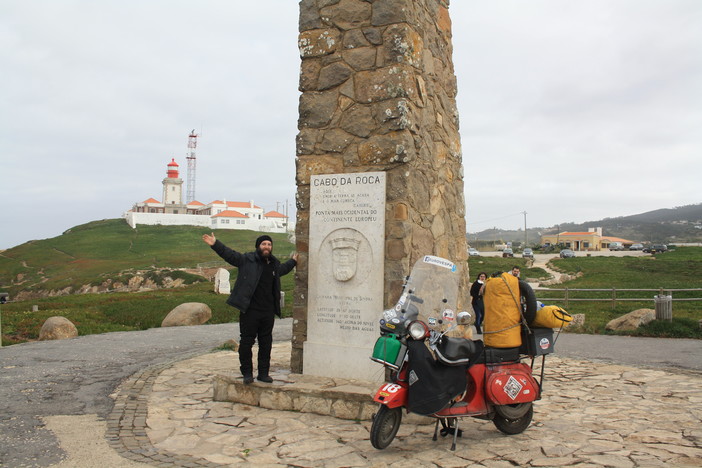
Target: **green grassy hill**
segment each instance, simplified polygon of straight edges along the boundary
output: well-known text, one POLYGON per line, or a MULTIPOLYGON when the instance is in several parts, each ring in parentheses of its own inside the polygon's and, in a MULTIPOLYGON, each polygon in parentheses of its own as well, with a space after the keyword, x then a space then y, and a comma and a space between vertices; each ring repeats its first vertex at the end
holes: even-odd
MULTIPOLYGON (((21 293, 36 291, 59 291, 70 287, 74 291, 85 285, 99 285, 108 280, 126 280, 137 271, 157 271, 164 268, 174 269, 197 268, 198 264, 215 261, 219 259, 201 239, 202 234, 209 231, 204 228, 185 226, 139 226, 134 230, 121 219, 109 219, 77 226, 54 238, 29 242, 0 253, 0 290, 8 292, 13 299, 21 293)), ((251 251, 254 247, 254 241, 261 233, 252 231, 218 230, 214 234, 227 245, 239 251, 251 251)), ((271 234, 275 244, 274 253, 280 258, 287 258, 295 247, 288 242, 286 234, 271 234)), ((194 278, 179 274, 189 282, 195 282, 194 278)))
MULTIPOLYGON (((72 320, 81 335, 118 331, 140 330, 159 326, 164 317, 176 306, 185 302, 204 302, 211 308, 213 315, 208 324, 224 323, 238 320, 238 311, 225 304, 226 296, 213 293, 213 283, 197 273, 199 265, 229 267, 234 282, 238 270, 225 264, 201 239, 202 234, 209 231, 203 228, 182 226, 140 226, 133 230, 121 218, 93 222, 72 228, 60 236, 50 239, 31 241, 0 253, 0 291, 9 293, 12 302, 1 306, 2 336, 4 346, 37 338, 42 324, 49 316, 60 315, 72 320), (103 294, 64 294, 68 291, 74 292, 86 285, 101 285, 127 282, 137 274, 158 283, 165 277, 184 280, 185 287, 139 292, 111 292, 103 294), (34 305, 38 306, 38 312, 31 312, 34 305), (51 291, 63 293, 46 296, 51 291)), ((230 247, 243 252, 252 251, 260 232, 237 230, 215 230, 215 235, 230 247)), ((295 249, 284 234, 270 234, 274 241, 274 255, 286 260, 295 249)), ((294 273, 282 277, 282 287, 286 295, 283 316, 291 316, 294 273)))

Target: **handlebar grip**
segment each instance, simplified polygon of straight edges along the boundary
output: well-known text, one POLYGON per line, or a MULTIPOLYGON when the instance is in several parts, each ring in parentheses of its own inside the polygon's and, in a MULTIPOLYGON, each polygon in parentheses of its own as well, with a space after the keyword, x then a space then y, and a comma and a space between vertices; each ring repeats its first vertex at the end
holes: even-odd
POLYGON ((414 295, 410 295, 409 297, 410 301, 415 302, 421 304, 423 304, 424 300, 419 297, 414 295))

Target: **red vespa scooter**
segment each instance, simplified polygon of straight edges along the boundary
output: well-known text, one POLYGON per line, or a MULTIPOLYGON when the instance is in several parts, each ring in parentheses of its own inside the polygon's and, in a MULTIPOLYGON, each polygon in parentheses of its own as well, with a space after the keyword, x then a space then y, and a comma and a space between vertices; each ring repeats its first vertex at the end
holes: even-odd
MULTIPOLYGON (((539 346, 519 348, 484 348, 482 341, 446 336, 447 332, 459 325, 467 325, 472 317, 467 311, 455 315, 447 304, 455 304, 458 287, 458 276, 452 262, 436 257, 427 256, 417 262, 405 283, 402 296, 395 307, 385 312, 381 324, 381 336, 376 343, 371 359, 384 364, 389 371, 390 381, 381 385, 373 399, 381 405, 373 419, 370 436, 371 444, 378 449, 384 449, 392 442, 400 426, 403 411, 437 418, 433 440, 437 440, 441 423, 441 436, 454 435, 451 450, 455 450, 457 437, 461 435, 458 424, 460 418, 469 417, 492 420, 498 430, 506 434, 517 434, 523 432, 531 422, 533 414, 533 402, 541 398, 545 354, 552 352, 553 337, 546 333, 538 338, 539 346), (537 381, 532 374, 535 355, 542 355, 541 380, 537 381), (531 355, 531 366, 520 361, 531 355)), ((536 307, 533 292, 529 289, 525 295, 530 307, 536 307)))

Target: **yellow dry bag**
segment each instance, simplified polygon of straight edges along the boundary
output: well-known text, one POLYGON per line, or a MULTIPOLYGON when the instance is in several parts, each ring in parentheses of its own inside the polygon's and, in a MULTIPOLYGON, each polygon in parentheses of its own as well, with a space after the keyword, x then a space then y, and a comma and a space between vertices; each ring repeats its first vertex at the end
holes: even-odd
POLYGON ((518 278, 506 272, 497 277, 487 278, 483 295, 484 303, 483 341, 486 346, 498 348, 506 348, 517 347, 521 345, 521 310, 518 278))
POLYGON ((558 306, 549 305, 537 310, 535 319, 531 325, 534 327, 549 328, 559 328, 568 326, 574 317, 558 306))

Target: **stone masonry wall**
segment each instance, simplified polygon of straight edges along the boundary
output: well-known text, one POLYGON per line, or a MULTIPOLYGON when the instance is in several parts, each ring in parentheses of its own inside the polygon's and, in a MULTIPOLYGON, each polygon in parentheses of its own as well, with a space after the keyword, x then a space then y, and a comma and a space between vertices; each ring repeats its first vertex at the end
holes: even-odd
POLYGON ((296 169, 297 193, 297 248, 301 256, 296 275, 292 362, 292 372, 302 372, 302 350, 307 328, 307 263, 309 228, 310 176, 318 174, 385 171, 387 175, 384 304, 389 307, 399 296, 403 280, 416 260, 428 253, 453 260, 462 271, 461 307, 468 308, 468 283, 464 192, 458 114, 455 100, 457 89, 452 62, 451 25, 448 0, 302 0, 300 4, 299 47, 301 57, 300 92, 296 169))

